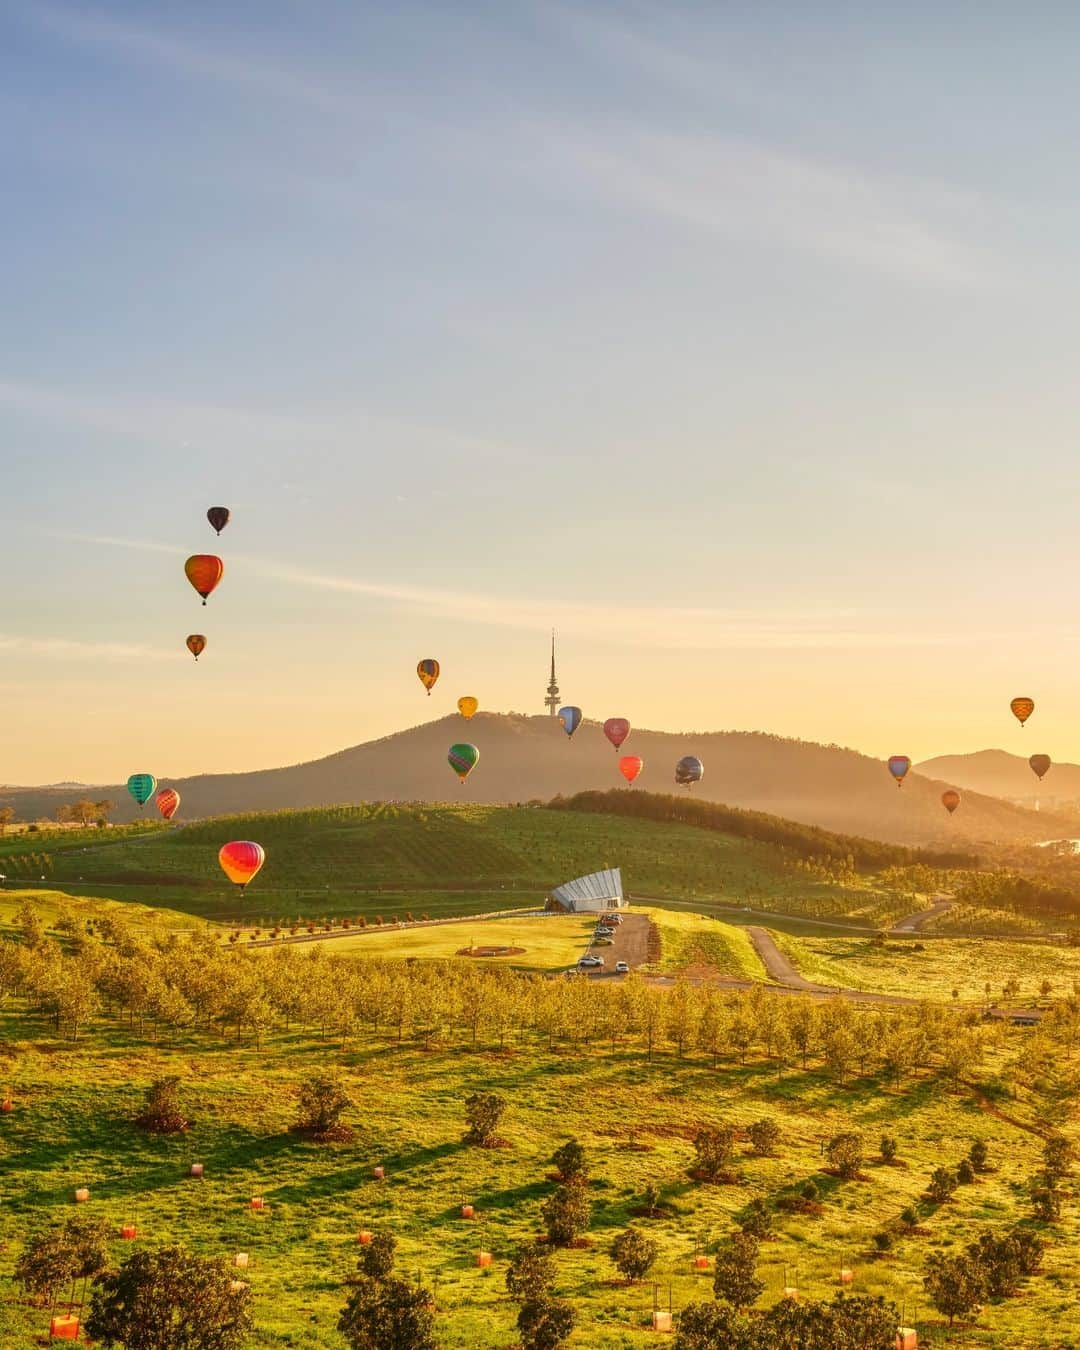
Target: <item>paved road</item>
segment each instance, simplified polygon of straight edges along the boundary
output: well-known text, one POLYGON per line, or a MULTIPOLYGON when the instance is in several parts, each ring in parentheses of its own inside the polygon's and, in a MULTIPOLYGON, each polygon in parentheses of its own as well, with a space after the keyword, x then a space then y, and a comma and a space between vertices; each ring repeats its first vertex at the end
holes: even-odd
POLYGON ((953 906, 954 901, 939 896, 929 908, 901 919, 892 928, 892 933, 911 933, 921 930, 926 923, 950 910, 953 906))

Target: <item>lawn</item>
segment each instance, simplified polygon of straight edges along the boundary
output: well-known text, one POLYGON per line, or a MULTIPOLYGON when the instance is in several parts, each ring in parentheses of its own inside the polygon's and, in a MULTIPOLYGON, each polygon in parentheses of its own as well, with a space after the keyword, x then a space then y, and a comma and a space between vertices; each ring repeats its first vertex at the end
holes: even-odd
POLYGON ((775 940, 804 976, 827 985, 937 999, 950 999, 955 988, 963 1001, 984 1001, 986 984, 990 985, 992 998, 1001 1001, 1004 982, 1014 978, 1020 985, 1019 1003, 1036 1001, 1042 980, 1050 980, 1055 996, 1071 995, 1080 983, 1080 949, 1035 942, 950 938, 892 941, 881 947, 871 939, 845 937, 797 937, 774 930, 775 940))
POLYGON ((646 911, 659 930, 661 941, 661 961, 650 965, 647 969, 666 974, 677 973, 688 969, 703 974, 710 970, 720 975, 755 980, 765 980, 766 972, 745 930, 710 915, 684 913, 660 908, 651 908, 646 911))

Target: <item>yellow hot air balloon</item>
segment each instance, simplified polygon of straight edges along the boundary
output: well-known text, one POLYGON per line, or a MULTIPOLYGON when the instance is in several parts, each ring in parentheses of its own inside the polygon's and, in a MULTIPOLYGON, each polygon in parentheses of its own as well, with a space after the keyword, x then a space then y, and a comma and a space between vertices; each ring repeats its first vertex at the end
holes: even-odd
POLYGON ((470 720, 475 714, 479 708, 478 700, 472 696, 464 696, 458 699, 457 705, 459 712, 465 720, 470 720))

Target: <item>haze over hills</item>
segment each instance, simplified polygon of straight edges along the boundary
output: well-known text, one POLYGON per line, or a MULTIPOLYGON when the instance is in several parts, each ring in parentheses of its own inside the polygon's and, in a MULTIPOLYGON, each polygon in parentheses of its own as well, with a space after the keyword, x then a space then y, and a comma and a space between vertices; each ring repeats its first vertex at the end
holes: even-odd
MULTIPOLYGON (((459 800, 488 803, 526 801, 621 785, 617 760, 598 723, 585 721, 570 740, 556 719, 480 712, 470 723, 453 715, 304 764, 242 773, 205 775, 162 782, 178 788, 182 798, 180 818, 376 800, 459 800), (472 740, 481 750, 480 764, 462 787, 445 761, 450 743, 472 740)), ((693 790, 699 796, 845 832, 902 843, 1032 841, 1075 832, 1076 822, 1067 817, 1033 812, 968 790, 956 815, 947 817, 939 799, 946 784, 913 772, 898 792, 883 763, 852 750, 745 732, 712 732, 696 736, 635 729, 622 751, 640 754, 646 763, 638 785, 656 791, 672 791, 674 762, 691 752, 705 761, 705 780, 693 790)), ((23 820, 45 817, 79 796, 108 797, 117 803, 116 820, 135 819, 140 813, 122 784, 75 792, 57 789, 10 789, 2 795, 23 820)))
MULTIPOLYGON (((1031 770, 1027 757, 996 749, 989 749, 973 753, 934 757, 915 766, 919 773, 943 779, 957 786, 1029 805, 1039 802, 1043 811, 1058 804, 1071 804, 1080 801, 1080 765, 1069 763, 1054 763, 1041 782, 1031 770)), ((1040 751, 1043 747, 1033 745, 1033 751, 1040 751)))

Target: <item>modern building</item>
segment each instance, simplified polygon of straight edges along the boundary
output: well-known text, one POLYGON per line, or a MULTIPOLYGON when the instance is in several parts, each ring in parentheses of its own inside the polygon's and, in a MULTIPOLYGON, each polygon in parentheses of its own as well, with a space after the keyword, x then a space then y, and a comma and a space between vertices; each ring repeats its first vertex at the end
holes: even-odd
POLYGON ((550 911, 567 913, 594 912, 626 907, 628 902, 624 899, 620 868, 599 871, 579 878, 559 886, 548 894, 544 908, 550 911))

